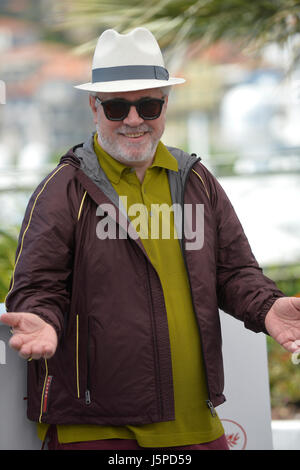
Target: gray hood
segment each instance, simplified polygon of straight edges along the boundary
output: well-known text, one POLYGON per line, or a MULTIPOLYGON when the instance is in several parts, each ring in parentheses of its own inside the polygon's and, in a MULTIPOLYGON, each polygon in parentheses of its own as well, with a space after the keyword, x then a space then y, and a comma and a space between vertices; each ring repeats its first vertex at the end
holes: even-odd
MULTIPOLYGON (((119 196, 111 184, 100 164, 94 150, 93 140, 95 135, 93 134, 80 146, 76 147, 74 153, 80 161, 80 165, 82 170, 105 194, 116 206, 120 207, 119 196)), ((178 163, 178 172, 167 170, 172 200, 173 203, 182 204, 184 185, 189 171, 196 162, 200 160, 193 154, 191 155, 177 148, 167 146, 167 148, 176 159, 178 163)))

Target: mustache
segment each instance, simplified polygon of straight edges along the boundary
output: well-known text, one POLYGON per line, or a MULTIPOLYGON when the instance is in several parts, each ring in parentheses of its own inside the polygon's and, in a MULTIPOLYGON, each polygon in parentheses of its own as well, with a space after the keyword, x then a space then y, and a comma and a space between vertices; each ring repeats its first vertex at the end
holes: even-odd
POLYGON ((140 125, 135 127, 134 127, 126 125, 123 125, 119 127, 116 131, 118 133, 124 134, 129 133, 134 133, 151 132, 151 127, 144 123, 140 125))

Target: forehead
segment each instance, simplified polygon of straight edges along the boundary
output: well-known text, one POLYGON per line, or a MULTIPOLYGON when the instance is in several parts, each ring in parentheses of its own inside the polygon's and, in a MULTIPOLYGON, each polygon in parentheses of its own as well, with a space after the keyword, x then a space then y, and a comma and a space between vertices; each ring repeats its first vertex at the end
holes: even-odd
POLYGON ((134 101, 145 97, 157 98, 161 98, 163 95, 162 91, 158 88, 153 88, 155 89, 150 89, 134 91, 124 92, 117 92, 105 93, 99 92, 98 95, 102 100, 105 100, 119 98, 125 99, 130 101, 134 101))

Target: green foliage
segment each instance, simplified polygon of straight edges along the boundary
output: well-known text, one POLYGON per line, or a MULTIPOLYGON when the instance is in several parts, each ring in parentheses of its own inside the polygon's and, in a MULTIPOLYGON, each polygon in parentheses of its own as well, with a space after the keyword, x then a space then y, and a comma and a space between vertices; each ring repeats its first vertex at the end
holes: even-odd
MULTIPOLYGON (((267 341, 270 390, 271 402, 272 408, 286 408, 287 405, 295 404, 297 407, 300 403, 300 393, 299 380, 300 366, 293 363, 291 359, 291 353, 286 351, 272 338, 268 336, 267 341)), ((279 278, 276 283, 280 289, 285 295, 292 296, 300 294, 299 264, 291 267, 276 267, 270 268, 264 272, 272 278, 279 278)))
POLYGON ((280 290, 287 296, 294 296, 300 294, 300 263, 292 265, 284 266, 270 266, 264 269, 264 274, 275 282, 280 290))
POLYGON ((257 49, 271 42, 286 43, 289 38, 300 32, 300 2, 295 0, 266 0, 251 2, 244 0, 147 0, 143 2, 137 0, 78 0, 67 0, 63 2, 56 0, 56 27, 65 30, 83 27, 90 32, 95 32, 95 39, 87 41, 79 50, 84 51, 91 51, 95 45, 96 38, 101 31, 110 27, 116 28, 120 32, 125 32, 137 26, 144 26, 150 29, 155 35, 163 48, 172 46, 173 52, 185 42, 189 43, 199 39, 208 44, 222 39, 239 41, 243 46, 253 45, 257 49))
POLYGON ((282 407, 287 405, 300 403, 300 393, 299 380, 300 364, 297 365, 292 362, 290 353, 286 351, 277 343, 272 338, 268 337, 267 340, 268 353, 269 373, 270 386, 271 404, 273 408, 282 407))
POLYGON ((15 255, 17 243, 17 229, 13 230, 7 231, 0 230, 0 303, 4 302, 6 296, 9 289, 10 280, 12 275, 15 259, 15 255))

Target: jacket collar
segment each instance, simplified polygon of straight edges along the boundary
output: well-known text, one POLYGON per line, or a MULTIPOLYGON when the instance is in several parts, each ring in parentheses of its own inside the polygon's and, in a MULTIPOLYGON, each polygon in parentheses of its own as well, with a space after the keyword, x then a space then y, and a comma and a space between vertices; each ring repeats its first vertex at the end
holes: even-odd
MULTIPOLYGON (((119 197, 117 193, 114 189, 104 171, 100 165, 96 154, 94 150, 94 133, 83 143, 74 147, 61 159, 61 163, 68 162, 80 168, 104 193, 117 207, 119 203, 119 197)), ((186 179, 190 170, 195 163, 200 160, 195 155, 191 155, 179 149, 167 146, 166 148, 177 161, 177 171, 171 171, 175 168, 168 168, 168 175, 172 199, 173 203, 182 203, 183 190, 186 179)))
MULTIPOLYGON (((99 164, 105 172, 111 182, 117 184, 120 180, 124 171, 130 170, 130 167, 118 161, 112 157, 106 152, 103 149, 100 145, 97 138, 97 134, 95 132, 94 136, 93 143, 94 150, 97 156, 99 164)), ((157 167, 163 168, 174 171, 178 171, 178 164, 176 159, 163 144, 159 141, 156 151, 153 162, 150 168, 157 167)))

